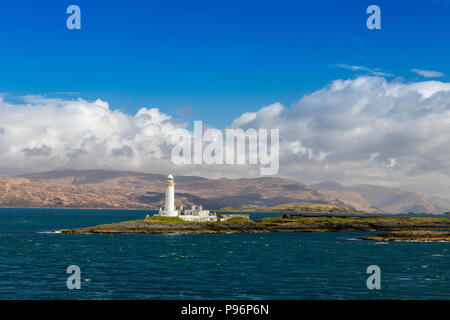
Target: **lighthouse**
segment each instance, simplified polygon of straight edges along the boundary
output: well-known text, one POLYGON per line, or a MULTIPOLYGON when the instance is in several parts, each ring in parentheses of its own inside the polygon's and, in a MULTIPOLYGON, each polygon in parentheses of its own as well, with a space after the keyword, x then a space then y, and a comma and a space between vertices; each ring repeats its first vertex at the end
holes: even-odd
MULTIPOLYGON (((234 217, 237 217, 249 219, 249 215, 237 214, 225 214, 217 215, 214 211, 213 213, 207 210, 203 210, 202 205, 196 206, 192 204, 192 209, 185 209, 181 206, 179 211, 176 209, 174 201, 174 190, 175 184, 173 175, 169 174, 167 177, 165 185, 166 186, 165 197, 165 204, 164 211, 161 207, 158 213, 153 216, 162 217, 177 217, 182 220, 192 222, 206 222, 225 221, 230 219, 234 217)), ((176 219, 175 222, 179 222, 176 219)))
POLYGON ((169 174, 166 181, 165 202, 165 207, 163 211, 160 214, 164 216, 178 216, 178 211, 175 210, 174 195, 174 188, 175 186, 174 179, 173 175, 169 174))

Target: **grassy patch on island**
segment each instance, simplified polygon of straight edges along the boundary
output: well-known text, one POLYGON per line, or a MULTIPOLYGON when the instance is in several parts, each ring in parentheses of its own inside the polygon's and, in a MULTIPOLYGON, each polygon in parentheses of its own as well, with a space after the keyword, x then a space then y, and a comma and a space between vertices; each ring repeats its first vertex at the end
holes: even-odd
POLYGON ((147 222, 164 223, 191 223, 193 222, 185 221, 183 220, 178 217, 168 217, 156 216, 152 216, 147 218, 143 221, 147 222))
POLYGON ((385 222, 390 223, 396 222, 405 225, 414 225, 418 223, 431 223, 437 220, 434 218, 410 217, 375 216, 315 216, 293 215, 288 215, 286 216, 268 217, 255 220, 255 222, 263 224, 281 224, 285 225, 291 223, 319 224, 325 225, 326 224, 353 224, 362 222, 372 224, 385 222))
POLYGON ((266 207, 227 207, 219 209, 222 212, 264 212, 297 213, 364 213, 364 212, 351 209, 336 205, 331 204, 309 203, 300 203, 290 203, 282 204, 274 206, 266 207))

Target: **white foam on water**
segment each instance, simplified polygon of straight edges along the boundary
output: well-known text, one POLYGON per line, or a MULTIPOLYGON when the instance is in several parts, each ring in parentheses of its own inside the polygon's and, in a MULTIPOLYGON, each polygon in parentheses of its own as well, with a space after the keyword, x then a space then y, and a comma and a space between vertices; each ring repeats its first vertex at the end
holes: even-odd
POLYGON ((45 231, 39 232, 37 233, 44 234, 61 234, 62 232, 57 230, 55 231, 45 231))

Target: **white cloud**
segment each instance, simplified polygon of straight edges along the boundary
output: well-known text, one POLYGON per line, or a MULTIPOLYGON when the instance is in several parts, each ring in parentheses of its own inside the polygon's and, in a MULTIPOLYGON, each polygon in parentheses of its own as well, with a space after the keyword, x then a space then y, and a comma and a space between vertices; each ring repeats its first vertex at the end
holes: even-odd
MULTIPOLYGON (((380 184, 404 188, 426 193, 450 197, 450 82, 428 81, 408 83, 389 81, 381 77, 362 76, 351 80, 336 80, 329 85, 304 97, 290 108, 277 103, 261 108, 258 112, 244 113, 233 121, 229 128, 280 129, 280 175, 307 183, 333 179, 346 184, 361 183, 380 184)), ((169 159, 172 147, 171 133, 178 128, 187 128, 185 124, 156 109, 143 108, 134 116, 110 109, 107 103, 101 100, 96 101, 52 99, 35 96, 24 97, 22 103, 9 103, 3 95, 0 100, 0 173, 12 173, 33 172, 57 169, 84 169, 101 168, 119 170, 132 170, 233 178, 259 175, 259 166, 220 166, 192 165, 174 166, 169 159)))
POLYGON ((0 125, 2 129, 0 137, 0 167, 5 171, 19 173, 24 172, 71 168, 80 169, 105 168, 127 170, 158 170, 168 166, 165 158, 170 150, 170 134, 176 128, 185 126, 157 109, 149 109, 143 108, 134 116, 110 109, 108 103, 99 99, 94 102, 82 100, 66 100, 33 96, 22 97, 22 103, 8 103, 3 96, 0 101, 0 125))
POLYGON ((280 172, 283 176, 296 178, 301 181, 314 182, 332 179, 346 183, 368 183, 402 187, 428 193, 433 193, 450 197, 450 115, 450 83, 433 81, 410 83, 391 82, 379 77, 360 77, 353 80, 336 80, 328 86, 302 98, 296 105, 289 109, 278 104, 264 108, 266 114, 273 107, 276 115, 269 118, 260 116, 258 112, 245 123, 241 117, 239 123, 244 128, 268 127, 280 129, 280 172))
POLYGON ((413 69, 410 71, 426 78, 433 78, 442 77, 446 76, 442 73, 437 71, 425 70, 417 69, 413 69))

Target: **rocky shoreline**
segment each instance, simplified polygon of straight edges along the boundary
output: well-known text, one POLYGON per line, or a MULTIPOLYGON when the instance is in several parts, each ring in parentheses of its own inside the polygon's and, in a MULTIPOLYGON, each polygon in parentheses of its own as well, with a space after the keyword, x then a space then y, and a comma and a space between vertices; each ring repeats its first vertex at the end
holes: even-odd
POLYGON ((282 232, 326 232, 349 231, 390 231, 435 230, 450 230, 450 219, 444 218, 395 217, 342 216, 326 215, 285 215, 277 217, 258 219, 254 221, 237 217, 225 222, 201 222, 195 223, 187 222, 177 218, 161 220, 154 217, 144 219, 80 228, 59 230, 63 233, 79 234, 84 233, 152 233, 160 234, 169 233, 189 233, 193 234, 230 233, 282 232))
POLYGON ((396 231, 374 235, 372 236, 361 238, 361 240, 389 241, 421 241, 425 242, 440 241, 450 241, 450 232, 444 231, 429 231, 420 230, 416 231, 396 231))

